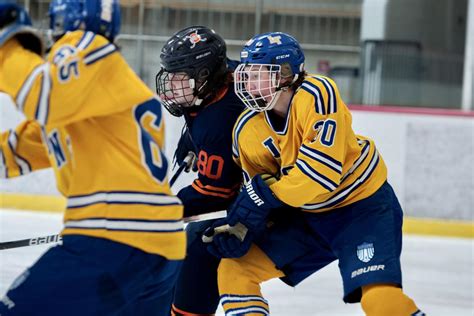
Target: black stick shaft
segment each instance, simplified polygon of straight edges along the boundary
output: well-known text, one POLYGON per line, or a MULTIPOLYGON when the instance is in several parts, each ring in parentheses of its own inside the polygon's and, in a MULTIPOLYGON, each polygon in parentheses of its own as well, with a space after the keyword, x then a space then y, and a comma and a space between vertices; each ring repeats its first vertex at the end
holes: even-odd
POLYGON ((30 246, 59 242, 63 239, 60 235, 56 234, 57 235, 52 235, 27 239, 20 240, 0 243, 0 250, 15 248, 30 246))
MULTIPOLYGON (((56 243, 62 241, 62 236, 58 234, 52 235, 27 239, 5 242, 0 242, 0 250, 1 250, 39 245, 51 243, 56 243)), ((183 222, 186 223, 222 218, 226 216, 226 211, 216 211, 218 212, 207 213, 183 218, 183 222)))
POLYGON ((172 187, 185 168, 190 164, 192 159, 193 159, 193 155, 192 154, 188 154, 184 159, 177 170, 172 177, 169 182, 170 187, 172 187))

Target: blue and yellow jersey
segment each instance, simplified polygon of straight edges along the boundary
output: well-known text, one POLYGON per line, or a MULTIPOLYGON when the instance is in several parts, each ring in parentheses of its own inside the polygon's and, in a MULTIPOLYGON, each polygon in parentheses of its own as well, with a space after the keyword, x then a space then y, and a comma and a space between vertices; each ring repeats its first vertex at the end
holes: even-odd
POLYGON ((161 106, 152 93, 130 68, 114 46, 103 37, 89 32, 75 31, 66 34, 54 45, 46 62, 38 56, 22 48, 16 40, 11 40, 0 48, 0 90, 10 95, 28 120, 13 131, 5 132, 1 139, 3 173, 5 177, 17 176, 33 170, 52 166, 55 172, 58 189, 67 199, 63 234, 78 234, 105 238, 135 247, 147 252, 159 254, 169 259, 183 259, 185 252, 185 235, 183 229, 181 200, 171 194, 167 177, 168 164, 162 150, 164 139, 164 125, 161 106))
POLYGON ((320 212, 347 205, 370 196, 386 181, 387 175, 386 167, 372 140, 366 137, 355 134, 352 128, 352 117, 347 107, 341 98, 336 85, 330 78, 308 75, 292 97, 286 118, 280 118, 270 111, 259 113, 246 110, 235 124, 233 152, 235 157, 250 177, 265 170, 272 173, 278 168, 281 174, 280 180, 269 187, 279 199, 289 205, 311 212, 320 212))

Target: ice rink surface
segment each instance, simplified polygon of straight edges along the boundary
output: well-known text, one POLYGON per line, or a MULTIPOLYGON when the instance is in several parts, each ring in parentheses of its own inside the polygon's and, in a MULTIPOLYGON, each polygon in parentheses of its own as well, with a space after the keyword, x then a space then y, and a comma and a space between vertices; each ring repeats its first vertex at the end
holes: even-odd
MULTIPOLYGON (((470 239, 425 237, 409 235, 404 237, 404 249, 402 255, 402 263, 405 292, 416 300, 417 304, 430 316, 474 316, 474 240, 470 239)), ((345 305, 342 301, 342 286, 337 265, 334 263, 306 280, 296 288, 290 288, 278 280, 270 281, 264 285, 264 293, 270 304, 271 314, 276 316, 291 315, 323 315, 354 316, 363 314, 359 305, 345 305)), ((60 214, 4 210, 0 210, 0 242, 55 234, 61 230, 61 218, 60 214)), ((5 250, 0 250, 0 297, 4 294, 14 278, 35 261, 49 246, 44 245, 5 250)), ((221 311, 218 315, 223 315, 221 311)))

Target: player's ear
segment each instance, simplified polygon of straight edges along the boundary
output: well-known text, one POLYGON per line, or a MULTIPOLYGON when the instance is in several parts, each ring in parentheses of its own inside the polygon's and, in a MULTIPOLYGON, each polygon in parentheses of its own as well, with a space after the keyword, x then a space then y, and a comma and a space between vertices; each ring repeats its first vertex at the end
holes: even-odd
POLYGON ((281 72, 282 78, 285 78, 292 77, 294 74, 289 63, 285 63, 281 64, 281 72))
POLYGON ((281 77, 281 81, 280 85, 283 86, 287 86, 291 84, 293 80, 294 76, 291 66, 289 63, 283 63, 282 65, 281 63, 281 68, 280 73, 281 77))

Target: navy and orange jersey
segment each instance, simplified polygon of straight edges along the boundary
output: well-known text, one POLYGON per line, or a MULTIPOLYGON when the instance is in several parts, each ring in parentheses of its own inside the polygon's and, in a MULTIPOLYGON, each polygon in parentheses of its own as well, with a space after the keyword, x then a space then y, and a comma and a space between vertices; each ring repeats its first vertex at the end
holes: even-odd
POLYGON ((190 137, 188 149, 194 151, 197 157, 198 178, 193 181, 192 185, 183 188, 177 195, 183 201, 185 217, 201 213, 216 211, 226 209, 236 196, 242 181, 241 170, 232 159, 232 129, 238 117, 244 109, 244 105, 234 92, 232 83, 222 91, 219 99, 196 112, 186 116, 186 123, 188 127, 190 137))
POLYGON ((372 195, 386 181, 387 175, 386 167, 372 140, 366 137, 355 134, 352 128, 352 116, 341 98, 335 83, 327 77, 308 75, 292 97, 286 117, 280 118, 273 111, 260 112, 245 111, 237 121, 233 134, 234 139, 233 150, 234 156, 247 175, 247 179, 259 173, 281 173, 281 178, 269 187, 279 199, 289 205, 299 207, 308 212, 320 212, 351 204, 372 195))
POLYGON ((172 195, 168 184, 167 173, 168 163, 162 151, 164 144, 164 125, 161 105, 150 90, 136 75, 118 52, 116 47, 103 37, 90 32, 77 31, 67 33, 55 43, 46 61, 22 47, 16 39, 11 39, 0 48, 0 90, 10 95, 18 107, 27 117, 27 121, 13 131, 4 132, 1 137, 0 175, 8 178, 24 174, 30 171, 48 167, 54 168, 58 189, 67 199, 63 234, 77 234, 103 238, 130 245, 147 252, 159 254, 169 259, 182 259, 185 254, 185 236, 182 219, 182 203, 177 197, 172 195))

